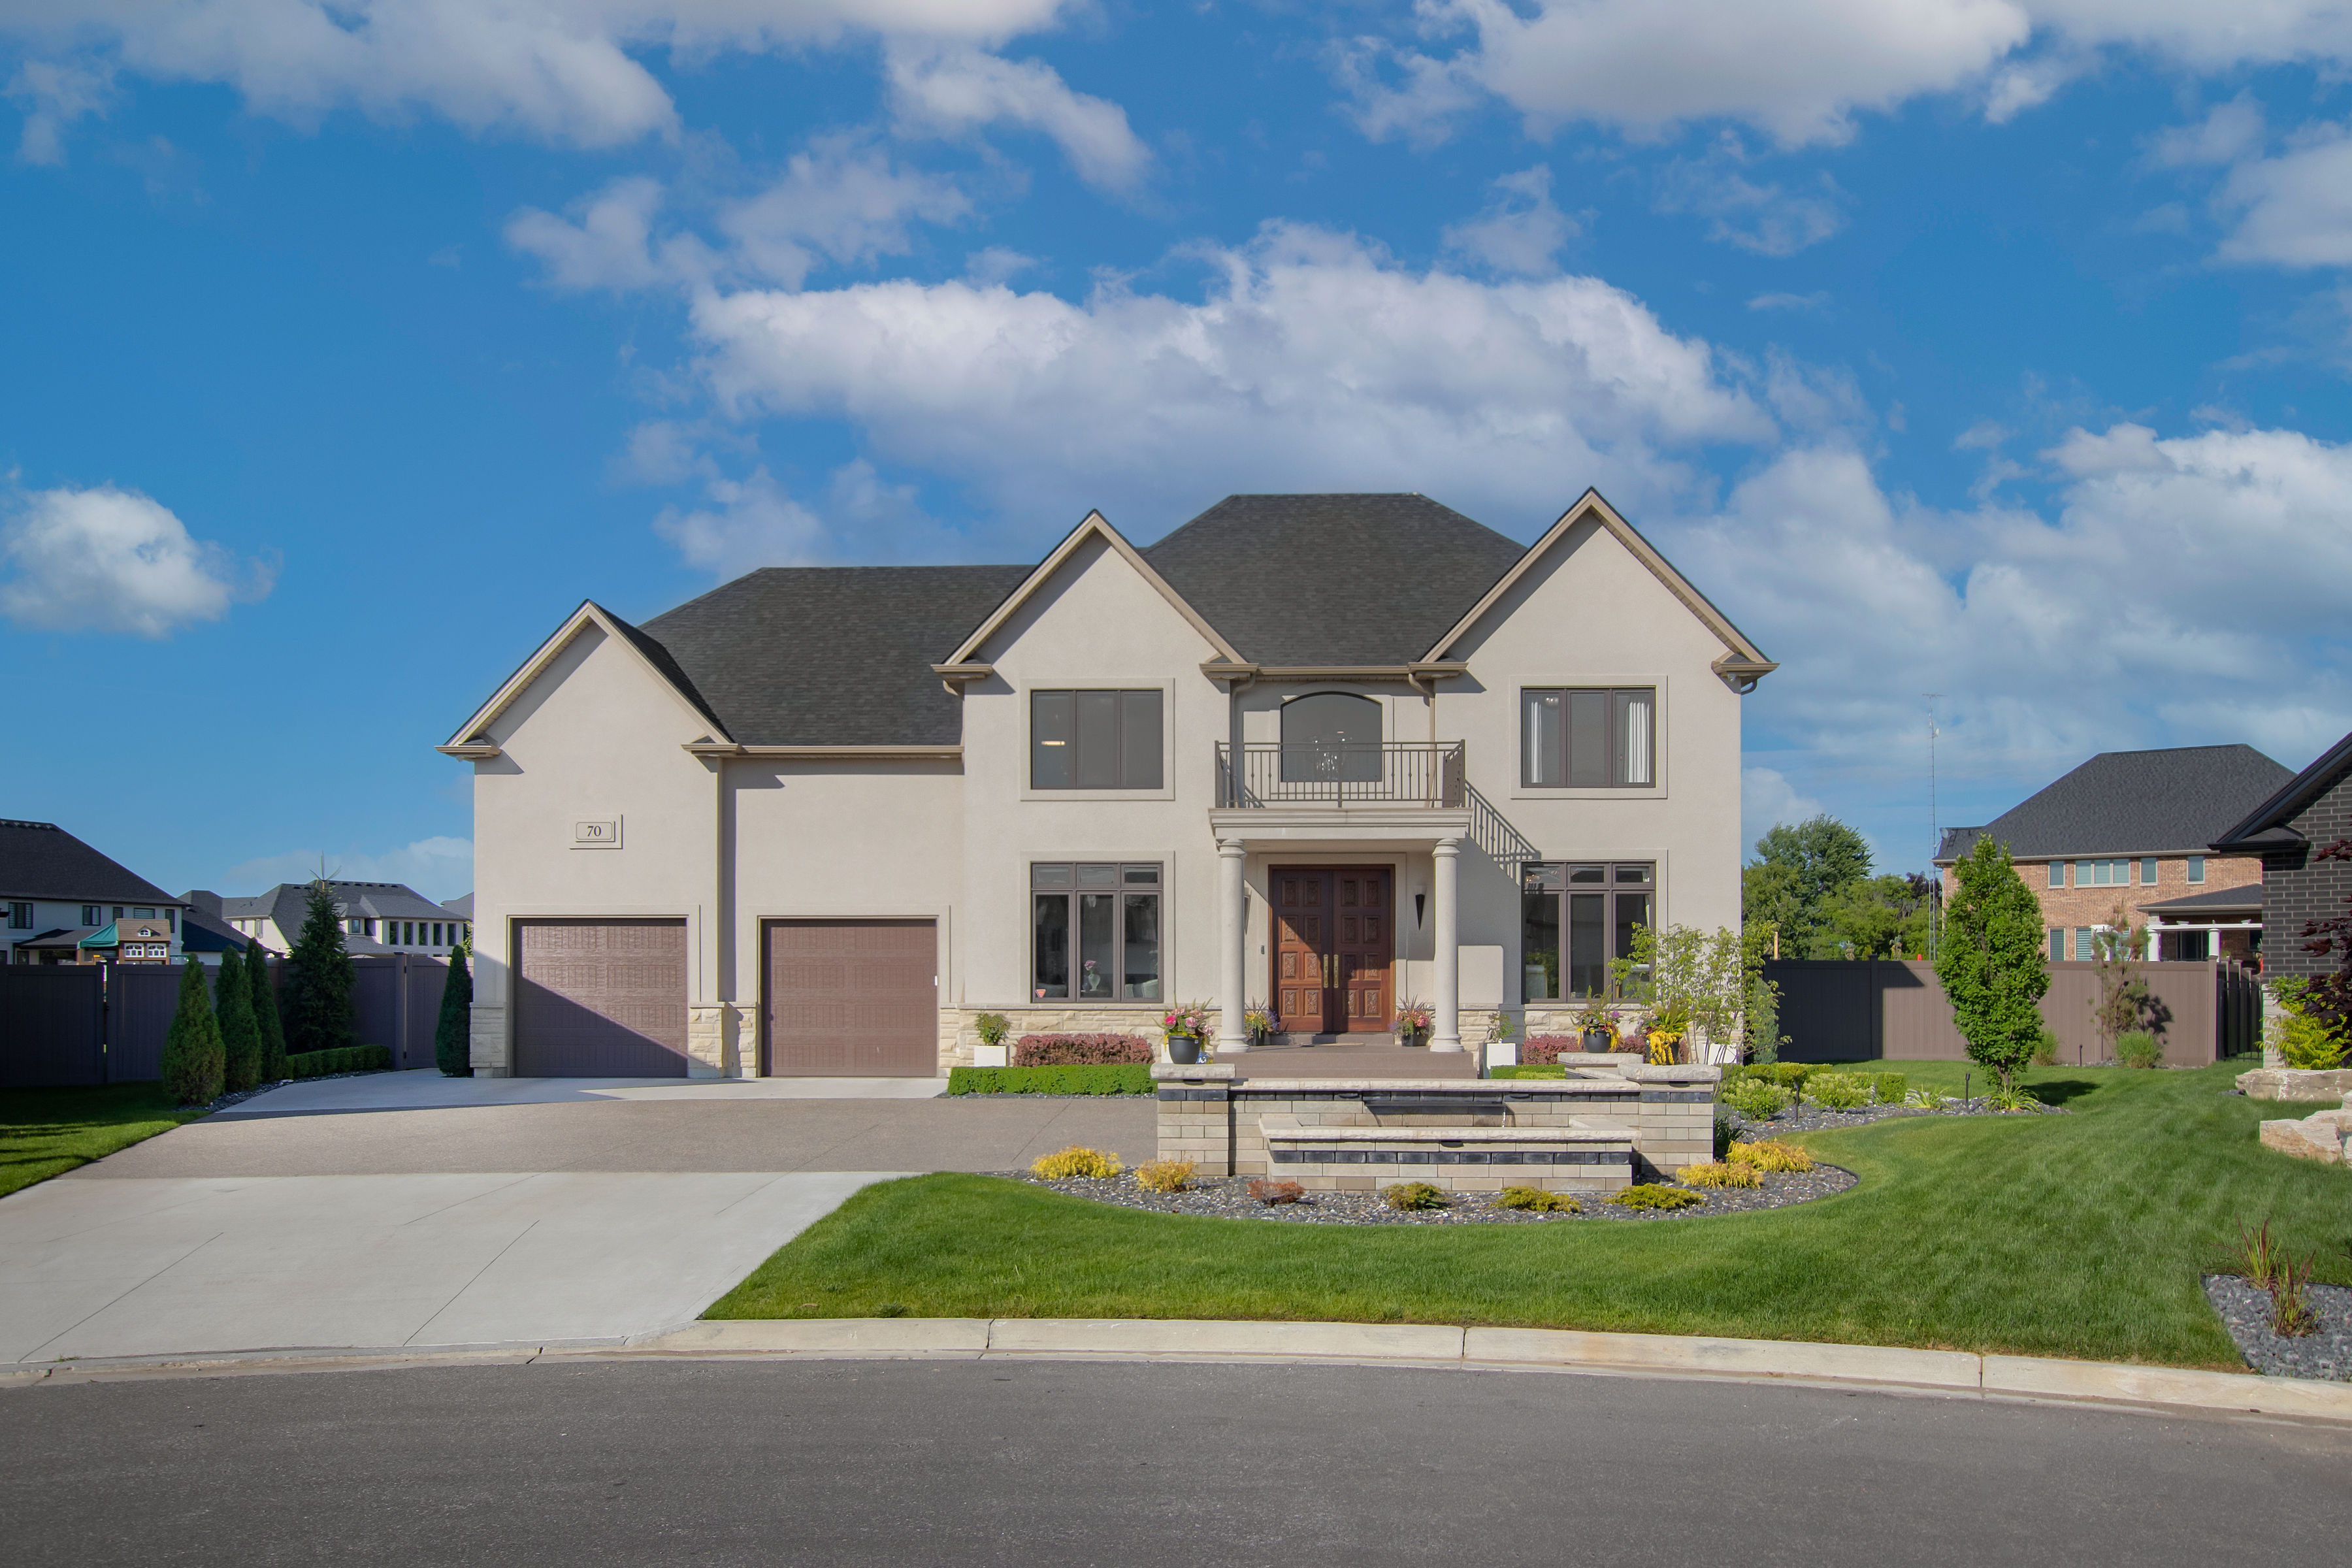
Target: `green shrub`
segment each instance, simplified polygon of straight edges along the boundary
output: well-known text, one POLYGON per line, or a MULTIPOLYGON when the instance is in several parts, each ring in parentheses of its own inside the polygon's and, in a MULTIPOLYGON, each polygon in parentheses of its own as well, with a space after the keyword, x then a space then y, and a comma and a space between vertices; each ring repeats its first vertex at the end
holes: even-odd
POLYGON ((1448 1206, 1446 1194, 1433 1184, 1422 1182, 1393 1184, 1381 1191, 1382 1201, 1391 1208, 1406 1211, 1418 1211, 1440 1209, 1448 1206))
POLYGON ((2326 1070, 2343 1065, 2347 1050, 2346 1043, 2331 1034, 2323 1021, 2305 1013, 2290 1012, 2284 1020, 2277 1044, 2287 1067, 2305 1070, 2326 1070))
POLYGON ((1790 1089, 1801 1090, 1810 1077, 1823 1069, 1821 1064, 1795 1062, 1775 1062, 1750 1069, 1750 1076, 1760 1076, 1769 1081, 1790 1089))
POLYGON ((1873 1092, 1877 1103, 1884 1105, 1900 1105, 1904 1103, 1908 1090, 1908 1082, 1906 1074, 1890 1072, 1879 1072, 1867 1075, 1873 1087, 1873 1092))
POLYGON ((207 1105, 223 1092, 226 1067, 226 1051, 202 963, 191 956, 184 966, 174 1016, 170 1023, 161 1058, 161 1081, 179 1105, 207 1105))
POLYGON ((436 1065, 445 1076, 457 1078, 473 1077, 470 1057, 470 1013, 472 988, 467 949, 461 943, 452 948, 436 1019, 435 1040, 436 1065))
POLYGON ((263 1056, 263 1043, 253 1008, 250 983, 240 955, 233 950, 224 953, 214 981, 214 1013, 224 1047, 224 1089, 231 1092, 250 1090, 258 1085, 263 1056))
POLYGON ((353 1046, 289 1055, 286 1058, 287 1077, 297 1079, 316 1078, 343 1073, 390 1069, 393 1065, 390 1047, 380 1046, 353 1046))
POLYGON ((1495 1199, 1499 1207, 1537 1212, 1581 1213, 1581 1205, 1572 1196, 1528 1186, 1510 1186, 1503 1189, 1495 1199))
POLYGON ((1804 1096, 1825 1108, 1834 1110, 1854 1110, 1871 1103, 1873 1088, 1870 1077, 1863 1074, 1832 1073, 1815 1073, 1806 1082, 1803 1089, 1804 1096))
POLYGON ((2117 1035, 2115 1046, 2116 1060, 2124 1067, 2137 1068, 2151 1068, 2160 1064, 2163 1058, 2163 1043, 2152 1033, 2143 1030, 2132 1030, 2117 1035))
POLYGON ((1039 1177, 1049 1180, 1078 1177, 1106 1179, 1118 1175, 1124 1167, 1116 1155, 1085 1147, 1074 1145, 1044 1156, 1033 1163, 1032 1172, 1039 1177))
POLYGON ((2057 1065, 2059 1044, 2053 1033, 2044 1027, 2040 1033, 2038 1041, 2032 1057, 2032 1063, 2037 1066, 2046 1067, 2057 1065))
POLYGON ((1672 1186, 1659 1184, 1644 1184, 1631 1186, 1617 1193, 1609 1201, 1613 1205, 1631 1208, 1672 1211, 1697 1205, 1706 1201, 1700 1194, 1672 1186))
POLYGON ((1777 1115, 1790 1108, 1795 1099, 1791 1090, 1754 1077, 1747 1077, 1723 1086, 1718 1091, 1719 1101, 1745 1117, 1759 1120, 1777 1115))
POLYGON ((1017 1068, 955 1068, 950 1071, 948 1094, 1148 1095, 1155 1092, 1149 1065, 1076 1065, 1017 1068))
POLYGON ((1487 1077, 1494 1079, 1559 1079, 1565 1077, 1565 1068, 1559 1064, 1523 1064, 1497 1066, 1488 1069, 1487 1077))

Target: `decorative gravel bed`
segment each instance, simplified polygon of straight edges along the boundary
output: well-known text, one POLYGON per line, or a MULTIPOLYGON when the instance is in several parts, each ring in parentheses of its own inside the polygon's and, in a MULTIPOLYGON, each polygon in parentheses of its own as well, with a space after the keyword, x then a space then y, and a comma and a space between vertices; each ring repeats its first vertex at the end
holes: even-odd
MULTIPOLYGON (((1832 1110, 1809 1103, 1770 1118, 1757 1120, 1738 1118, 1742 1130, 1756 1130, 1758 1136, 1779 1136, 1784 1133, 1839 1130, 1895 1118, 2058 1115, 2071 1114, 2063 1107, 2033 1101, 2029 1109, 2012 1111, 1996 1110, 1983 1096, 1963 1100, 1954 1096, 1937 1109, 1892 1105, 1874 1105, 1853 1110, 1832 1110)), ((1717 1105, 1719 1113, 1728 1109, 1717 1105)))
POLYGON ((1457 1194, 1444 1210, 1407 1211, 1389 1209, 1376 1194, 1309 1192, 1299 1203, 1266 1205, 1247 1194, 1247 1178, 1204 1178, 1178 1194, 1151 1193, 1138 1186, 1131 1172, 1116 1177, 1045 1180, 1019 1171, 1003 1174, 1058 1192, 1109 1205, 1166 1213, 1274 1220, 1309 1224, 1403 1225, 1515 1224, 1584 1220, 1643 1221, 1665 1220, 1782 1207, 1850 1190, 1858 1178, 1842 1168, 1822 1164, 1807 1173, 1763 1173, 1761 1187, 1753 1189, 1694 1189, 1704 1204, 1675 1211, 1639 1210, 1612 1204, 1603 1197, 1580 1197, 1581 1214, 1538 1213, 1500 1207, 1489 1194, 1457 1194))
POLYGON ((2204 1292, 2231 1333, 2246 1363, 2263 1374, 2352 1382, 2352 1288, 2318 1284, 2305 1287, 2305 1302, 2320 1324, 2315 1333, 2285 1339, 2272 1332, 2273 1297, 2235 1275, 2205 1276, 2204 1292))

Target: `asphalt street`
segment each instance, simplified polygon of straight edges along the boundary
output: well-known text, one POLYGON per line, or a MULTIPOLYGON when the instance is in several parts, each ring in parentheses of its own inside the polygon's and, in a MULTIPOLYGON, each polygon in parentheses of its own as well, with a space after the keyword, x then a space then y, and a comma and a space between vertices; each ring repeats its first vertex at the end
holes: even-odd
POLYGON ((1333 1565, 1452 1563, 1663 1564, 2107 1563, 2340 1563, 2352 1518, 2352 1432, 2323 1427, 1766 1385, 1401 1369, 1003 1362, 587 1363, 551 1361, 528 1365, 40 1384, 0 1394, 0 1487, 12 1563, 747 1563, 1333 1565))

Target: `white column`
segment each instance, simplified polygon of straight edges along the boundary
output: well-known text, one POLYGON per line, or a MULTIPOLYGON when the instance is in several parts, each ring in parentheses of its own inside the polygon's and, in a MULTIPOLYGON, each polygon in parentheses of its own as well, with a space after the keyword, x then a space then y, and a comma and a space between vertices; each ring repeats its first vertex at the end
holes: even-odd
POLYGON ((1459 840, 1448 838, 1437 841, 1433 853, 1434 953, 1434 1019, 1429 1048, 1433 1052, 1462 1052, 1459 1015, 1457 885, 1459 840))
POLYGON ((1250 1047, 1244 1023, 1245 1005, 1244 989, 1245 960, 1244 844, 1239 839, 1219 840, 1221 927, 1219 1021, 1214 1048, 1218 1052, 1244 1052, 1250 1047))

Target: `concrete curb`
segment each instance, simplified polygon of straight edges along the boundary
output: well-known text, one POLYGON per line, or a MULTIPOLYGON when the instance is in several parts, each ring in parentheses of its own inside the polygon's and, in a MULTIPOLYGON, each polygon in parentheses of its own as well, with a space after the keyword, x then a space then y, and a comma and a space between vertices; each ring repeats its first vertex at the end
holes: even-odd
POLYGON ((91 1381, 591 1361, 1000 1359, 1400 1366, 1763 1382, 2173 1412, 2352 1424, 2352 1384, 2148 1366, 1885 1347, 1570 1331, 1391 1324, 1139 1320, 883 1319, 703 1321, 633 1342, 462 1348, 263 1352, 48 1363, 0 1370, 0 1390, 91 1381))

